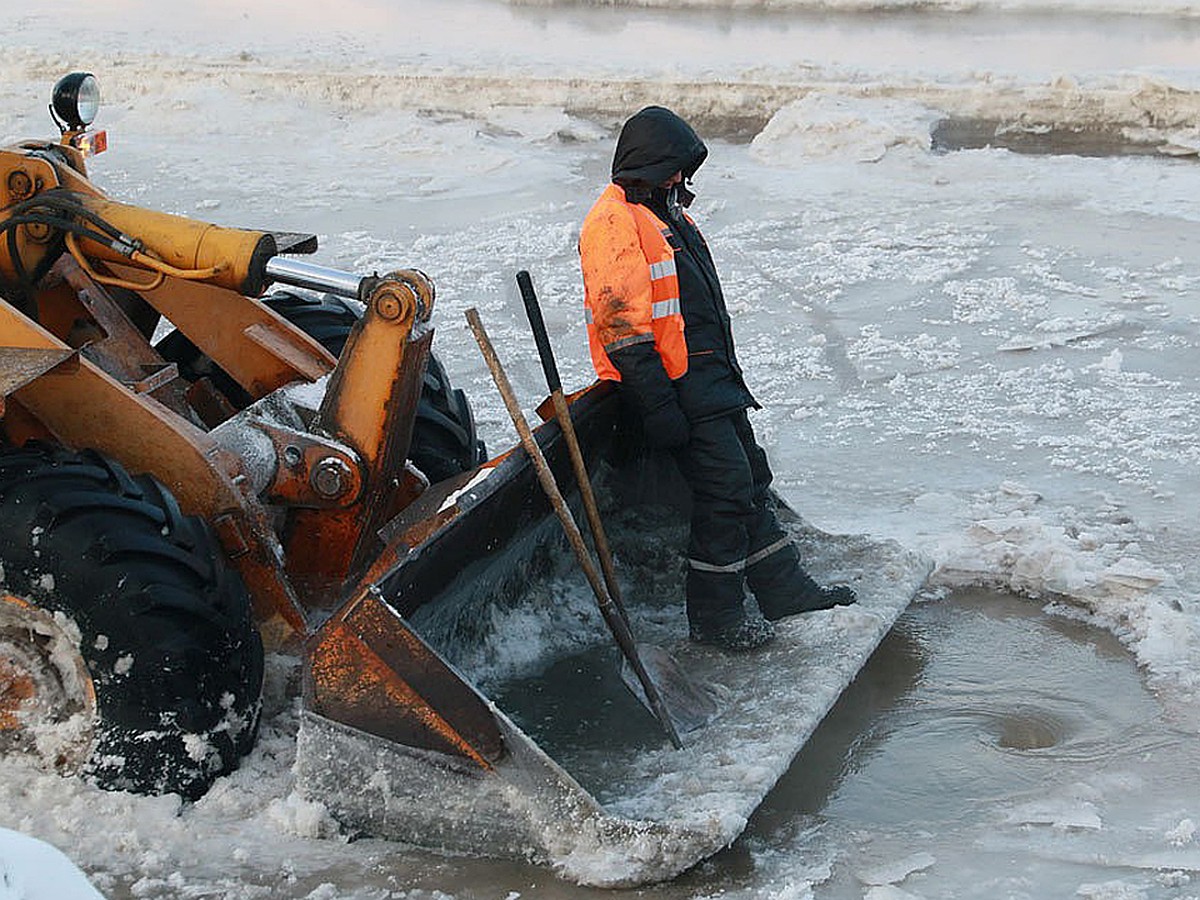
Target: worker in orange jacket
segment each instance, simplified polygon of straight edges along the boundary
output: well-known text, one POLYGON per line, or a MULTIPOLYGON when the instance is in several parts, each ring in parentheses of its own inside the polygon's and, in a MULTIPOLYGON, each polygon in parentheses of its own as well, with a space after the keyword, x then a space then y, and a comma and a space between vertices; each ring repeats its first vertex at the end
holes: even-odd
POLYGON ((774 638, 773 621, 799 613, 853 603, 856 595, 847 586, 821 587, 802 569, 797 548, 778 522, 770 504, 771 472, 764 451, 757 445, 746 410, 760 407, 750 392, 736 358, 730 320, 713 260, 702 235, 684 210, 694 198, 687 185, 708 154, 706 146, 686 122, 666 108, 650 106, 628 119, 619 136, 612 166, 612 180, 584 220, 579 245, 583 275, 590 354, 599 377, 620 382, 622 392, 640 416, 647 442, 672 453, 693 494, 686 586, 687 612, 692 640, 733 651, 755 650, 774 638), (744 600, 748 585, 763 616, 747 616, 744 600))

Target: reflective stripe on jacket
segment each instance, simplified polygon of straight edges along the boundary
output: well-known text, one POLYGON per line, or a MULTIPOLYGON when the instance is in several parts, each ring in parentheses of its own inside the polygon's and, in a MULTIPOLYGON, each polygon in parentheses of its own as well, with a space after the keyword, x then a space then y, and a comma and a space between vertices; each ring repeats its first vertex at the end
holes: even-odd
POLYGON ((644 206, 627 202, 623 188, 610 183, 584 220, 579 245, 585 292, 585 312, 590 353, 599 378, 621 381, 620 374, 608 354, 632 343, 653 342, 669 378, 678 379, 688 371, 688 355, 674 254, 667 238, 670 229, 644 206))

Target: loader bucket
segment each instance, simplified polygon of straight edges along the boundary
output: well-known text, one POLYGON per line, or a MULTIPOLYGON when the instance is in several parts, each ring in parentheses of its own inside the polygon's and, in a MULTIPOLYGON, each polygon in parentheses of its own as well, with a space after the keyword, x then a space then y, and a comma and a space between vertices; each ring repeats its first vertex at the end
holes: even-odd
MULTIPOLYGON (((731 843, 924 582, 930 562, 892 543, 817 532, 781 504, 780 516, 795 535, 809 570, 819 579, 852 583, 859 603, 782 621, 775 642, 763 651, 737 657, 688 643, 682 595, 686 508, 670 468, 623 433, 616 393, 602 384, 573 399, 572 415, 602 500, 633 626, 639 639, 668 649, 691 680, 715 699, 719 713, 707 725, 683 736, 684 749, 672 750, 651 716, 621 684, 614 650, 573 564, 524 452, 517 449, 456 482, 435 486, 384 531, 389 545, 370 582, 321 629, 310 646, 296 767, 299 788, 351 829, 455 853, 520 859, 550 866, 565 878, 593 886, 624 887, 669 879, 731 843)), ((561 433, 553 420, 536 430, 537 440, 564 488, 571 480, 561 433)))

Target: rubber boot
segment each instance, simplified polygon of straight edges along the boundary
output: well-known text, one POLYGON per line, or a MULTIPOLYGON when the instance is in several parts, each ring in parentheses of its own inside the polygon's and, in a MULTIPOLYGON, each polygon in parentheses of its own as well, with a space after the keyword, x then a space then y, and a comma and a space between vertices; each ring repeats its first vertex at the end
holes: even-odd
POLYGON ((802 569, 797 560, 786 575, 772 579, 766 585, 759 581, 750 585, 765 620, 772 622, 794 615, 853 604, 857 599, 853 589, 842 585, 823 587, 816 582, 802 569))

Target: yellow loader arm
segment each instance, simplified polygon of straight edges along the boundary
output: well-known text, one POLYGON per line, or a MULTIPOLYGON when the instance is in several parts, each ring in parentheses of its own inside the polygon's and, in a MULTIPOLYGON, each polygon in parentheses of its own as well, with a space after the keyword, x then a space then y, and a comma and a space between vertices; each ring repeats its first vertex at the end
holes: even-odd
POLYGON ((6 284, 29 284, 65 249, 99 283, 139 290, 155 288, 167 276, 213 284, 251 297, 260 295, 267 283, 266 264, 279 251, 274 236, 265 232, 226 228, 180 216, 140 208, 107 199, 84 177, 82 153, 68 145, 30 143, 0 151, 0 183, 6 186, 5 206, 0 212, 0 227, 7 238, 0 246, 0 276, 6 284), (145 271, 147 277, 134 281, 101 274, 93 269, 94 262, 126 264, 145 271))

